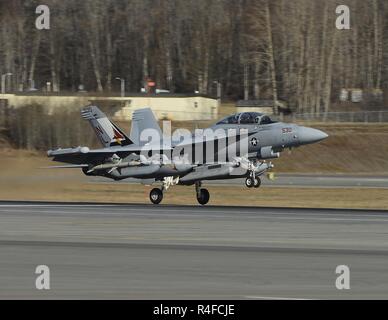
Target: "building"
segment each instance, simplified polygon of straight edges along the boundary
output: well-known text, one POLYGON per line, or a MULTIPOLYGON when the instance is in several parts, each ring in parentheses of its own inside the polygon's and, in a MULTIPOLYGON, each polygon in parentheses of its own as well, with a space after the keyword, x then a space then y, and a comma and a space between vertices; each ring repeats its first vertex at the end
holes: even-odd
POLYGON ((130 120, 134 110, 150 107, 158 119, 166 119, 178 121, 207 120, 215 120, 218 116, 219 101, 211 97, 205 95, 195 94, 136 94, 124 97, 110 96, 93 96, 84 94, 66 95, 60 95, 36 93, 21 93, 19 94, 0 94, 0 101, 6 102, 7 105, 16 108, 31 105, 41 105, 47 108, 47 113, 54 113, 58 110, 69 109, 80 109, 85 106, 90 104, 94 104, 105 109, 110 108, 114 110, 114 118, 118 120, 130 120))
MULTIPOLYGON (((267 114, 273 114, 275 111, 274 105, 274 101, 272 100, 239 100, 236 104, 236 105, 237 112, 257 112, 267 114)), ((278 109, 286 109, 285 103, 280 101, 277 101, 277 105, 278 109)))

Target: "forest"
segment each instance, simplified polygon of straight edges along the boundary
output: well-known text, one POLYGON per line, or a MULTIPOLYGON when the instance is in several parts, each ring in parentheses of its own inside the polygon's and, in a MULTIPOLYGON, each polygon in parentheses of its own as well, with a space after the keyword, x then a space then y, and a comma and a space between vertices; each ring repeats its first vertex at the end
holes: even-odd
POLYGON ((81 84, 87 91, 108 94, 119 92, 120 84, 115 77, 125 78, 127 92, 139 92, 146 79, 153 79, 158 87, 174 93, 184 93, 198 91, 202 94, 216 95, 217 82, 221 84, 223 99, 270 99, 286 101, 291 108, 298 112, 328 112, 333 98, 338 96, 341 88, 360 88, 364 90, 384 89, 388 87, 388 33, 388 1, 384 0, 143 0, 49 0, 44 2, 50 9, 50 30, 39 30, 34 26, 38 15, 35 10, 41 1, 29 0, 0 0, 0 74, 13 73, 12 77, 7 77, 7 86, 14 91, 27 91, 33 82, 40 91, 50 81, 54 92, 69 93, 76 92, 81 84), (347 5, 350 10, 350 30, 340 30, 336 29, 337 5, 347 5))

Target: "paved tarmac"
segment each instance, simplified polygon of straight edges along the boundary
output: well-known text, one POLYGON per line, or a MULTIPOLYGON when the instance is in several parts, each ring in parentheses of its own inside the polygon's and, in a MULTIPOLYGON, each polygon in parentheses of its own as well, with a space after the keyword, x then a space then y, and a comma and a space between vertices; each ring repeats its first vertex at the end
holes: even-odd
POLYGON ((0 298, 43 299, 271 299, 342 299, 352 298, 388 299, 388 211, 259 208, 247 207, 120 205, 0 202, 0 298), (40 291, 35 288, 35 268, 39 265, 47 265, 50 269, 50 290, 40 291), (338 290, 335 285, 336 277, 335 270, 338 265, 347 265, 350 269, 350 290, 338 290))

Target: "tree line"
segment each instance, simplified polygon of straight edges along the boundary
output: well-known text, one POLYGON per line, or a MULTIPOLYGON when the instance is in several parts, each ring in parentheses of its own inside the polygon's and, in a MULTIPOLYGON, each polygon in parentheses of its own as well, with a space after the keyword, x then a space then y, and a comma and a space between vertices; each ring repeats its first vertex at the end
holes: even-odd
POLYGON ((11 72, 13 77, 7 78, 7 85, 15 90, 28 90, 33 81, 38 89, 50 81, 54 92, 76 92, 81 84, 86 90, 104 93, 118 92, 120 87, 116 77, 126 78, 126 92, 139 92, 147 78, 153 79, 159 87, 174 92, 199 92, 205 94, 216 94, 217 82, 222 84, 223 98, 236 100, 243 98, 285 100, 293 110, 300 112, 317 112, 328 111, 333 97, 338 95, 341 88, 361 88, 366 90, 388 87, 388 35, 383 31, 388 29, 388 1, 382 0, 199 0, 49 0, 44 3, 50 8, 50 30, 36 30, 35 23, 38 16, 34 11, 41 2, 36 0, 0 1, 0 74, 11 72), (339 30, 334 26, 337 18, 336 7, 340 4, 346 4, 350 10, 350 30, 339 30))
MULTIPOLYGON (((8 144, 15 148, 21 149, 46 151, 49 149, 55 149, 59 147, 70 147, 85 146, 98 147, 99 145, 94 133, 88 122, 81 118, 79 112, 73 109, 61 110, 53 114, 48 114, 45 108, 39 105, 28 105, 18 108, 2 108, 0 115, 0 142, 8 144)), ((125 127, 129 126, 126 122, 125 127)))

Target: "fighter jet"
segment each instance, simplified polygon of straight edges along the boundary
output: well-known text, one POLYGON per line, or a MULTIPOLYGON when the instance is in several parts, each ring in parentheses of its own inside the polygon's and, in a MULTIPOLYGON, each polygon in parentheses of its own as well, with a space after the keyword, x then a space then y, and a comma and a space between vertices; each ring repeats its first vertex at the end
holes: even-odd
POLYGON ((153 204, 160 204, 164 194, 172 185, 195 185, 197 202, 202 205, 208 204, 210 197, 209 191, 201 186, 203 181, 227 179, 245 178, 245 185, 249 188, 259 188, 261 184, 261 176, 274 167, 268 160, 279 158, 282 151, 321 141, 329 137, 326 133, 316 129, 273 120, 270 116, 255 112, 246 112, 234 114, 219 121, 209 128, 193 133, 180 134, 176 132, 169 136, 160 127, 150 108, 133 111, 131 131, 129 137, 96 106, 88 106, 81 111, 82 117, 90 123, 103 147, 104 148, 92 150, 88 147, 50 150, 47 155, 55 161, 67 164, 52 168, 80 168, 86 176, 100 176, 117 181, 132 178, 138 179, 144 184, 150 185, 160 183, 160 187, 151 189, 149 197, 153 204))

